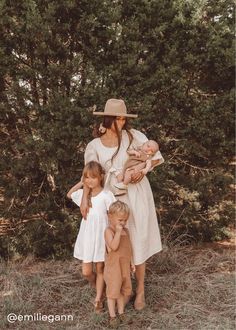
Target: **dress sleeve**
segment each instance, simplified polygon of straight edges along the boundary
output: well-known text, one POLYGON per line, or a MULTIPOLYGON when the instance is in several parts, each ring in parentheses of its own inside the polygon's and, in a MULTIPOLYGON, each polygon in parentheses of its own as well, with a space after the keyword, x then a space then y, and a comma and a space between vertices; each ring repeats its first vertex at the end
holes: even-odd
POLYGON ((163 163, 164 161, 164 159, 160 151, 157 151, 153 156, 151 159, 154 160, 160 160, 160 162, 156 165, 159 165, 163 163))
POLYGON ((144 143, 148 141, 148 137, 147 139, 146 135, 139 131, 135 129, 131 129, 131 133, 132 133, 134 139, 132 143, 132 145, 136 148, 143 144, 144 143))
POLYGON ((110 191, 106 191, 106 196, 105 200, 107 212, 109 208, 112 203, 116 201, 116 199, 112 192, 110 191))
POLYGON ((85 150, 84 158, 85 166, 88 162, 92 161, 96 161, 99 162, 98 155, 93 142, 92 140, 91 142, 89 142, 85 150))
POLYGON ((83 193, 83 189, 80 189, 76 191, 71 194, 71 198, 74 203, 80 207, 81 202, 83 193))

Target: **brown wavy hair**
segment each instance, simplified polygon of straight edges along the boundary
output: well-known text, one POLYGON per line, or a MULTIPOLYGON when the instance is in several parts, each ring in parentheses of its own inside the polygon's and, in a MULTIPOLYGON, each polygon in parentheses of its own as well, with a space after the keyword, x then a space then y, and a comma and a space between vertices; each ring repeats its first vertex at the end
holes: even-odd
MULTIPOLYGON (((105 171, 101 165, 101 164, 95 161, 89 161, 85 166, 82 173, 82 180, 84 183, 84 178, 85 178, 89 175, 95 178, 101 179, 100 180, 101 187, 104 187, 104 181, 105 171)), ((91 196, 92 198, 92 193, 91 188, 88 195, 88 201, 89 207, 92 207, 91 196)))
MULTIPOLYGON (((120 149, 121 143, 121 135, 118 129, 116 121, 117 116, 104 116, 102 124, 103 127, 107 129, 110 129, 113 123, 115 128, 116 134, 118 138, 118 145, 117 149, 113 155, 112 156, 111 161, 112 163, 114 159, 118 153, 120 149)), ((127 149, 129 148, 133 140, 133 136, 131 132, 129 127, 127 117, 123 128, 127 133, 129 138, 129 145, 127 149)), ((100 137, 106 133, 101 133, 99 130, 99 125, 100 124, 96 125, 93 131, 93 136, 96 137, 100 137)))

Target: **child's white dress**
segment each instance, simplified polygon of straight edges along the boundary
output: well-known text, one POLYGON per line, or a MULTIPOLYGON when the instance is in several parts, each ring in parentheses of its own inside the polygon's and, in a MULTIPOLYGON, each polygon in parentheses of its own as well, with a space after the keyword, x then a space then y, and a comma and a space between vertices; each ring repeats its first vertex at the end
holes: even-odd
MULTIPOLYGON (((103 262, 105 258, 105 245, 104 232, 108 224, 107 212, 111 203, 112 203, 116 200, 112 192, 102 190, 99 194, 91 198, 92 206, 89 210, 86 220, 82 219, 79 232, 76 241, 74 248, 74 257, 86 263, 91 262, 103 262)), ((78 191, 72 193, 71 196, 72 200, 79 206, 80 206, 83 193, 83 189, 79 189, 78 191)))

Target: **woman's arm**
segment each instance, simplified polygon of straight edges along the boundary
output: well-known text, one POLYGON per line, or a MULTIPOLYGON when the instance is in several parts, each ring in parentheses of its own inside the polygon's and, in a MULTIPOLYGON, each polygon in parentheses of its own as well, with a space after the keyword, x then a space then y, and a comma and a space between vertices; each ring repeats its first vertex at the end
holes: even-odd
POLYGON ((87 217, 87 214, 89 210, 89 198, 88 198, 90 190, 88 186, 85 183, 83 187, 83 192, 80 208, 81 213, 84 219, 88 218, 87 217))
MULTIPOLYGON (((87 214, 89 210, 89 196, 90 190, 85 183, 83 187, 83 193, 80 208, 81 213, 84 219, 88 218, 87 217, 87 214)), ((85 166, 88 162, 92 161, 96 161, 99 162, 97 151, 95 147, 94 146, 94 142, 92 141, 87 144, 87 145, 84 156, 84 160, 85 166)))
POLYGON ((83 183, 84 182, 80 181, 78 183, 71 188, 67 194, 67 196, 70 200, 71 198, 71 196, 73 192, 77 191, 77 190, 82 188, 83 187, 83 183))

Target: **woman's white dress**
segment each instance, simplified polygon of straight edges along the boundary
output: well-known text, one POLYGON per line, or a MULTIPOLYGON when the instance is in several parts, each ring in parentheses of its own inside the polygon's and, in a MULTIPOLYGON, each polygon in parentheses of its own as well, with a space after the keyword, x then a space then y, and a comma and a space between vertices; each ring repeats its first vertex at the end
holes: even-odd
MULTIPOLYGON (((91 262, 103 262, 105 258, 105 247, 104 232, 108 224, 107 211, 109 208, 110 204, 116 200, 114 196, 110 191, 106 191, 102 190, 99 194, 91 198, 92 206, 89 210, 86 220, 82 219, 79 232, 76 241, 74 248, 74 257, 86 263, 91 262)), ((83 189, 80 189, 72 193, 71 197, 74 202, 80 207, 83 191, 83 189)))
MULTIPOLYGON (((132 245, 134 262, 136 266, 146 261, 152 255, 162 250, 161 240, 152 191, 148 180, 145 175, 144 178, 138 183, 128 185, 128 191, 126 195, 124 195, 116 198, 128 204, 131 211, 127 224, 130 234, 132 245)), ((106 147, 103 145, 100 138, 93 139, 87 146, 85 152, 85 164, 93 160, 98 162, 102 165, 106 172, 106 177, 105 190, 114 191, 114 184, 116 181, 115 171, 119 171, 123 168, 124 164, 128 157, 127 148, 129 145, 129 138, 127 133, 124 129, 122 132, 122 140, 119 152, 118 152, 111 165, 111 159, 117 147, 112 148, 106 147)), ((131 147, 138 147, 148 140, 144 134, 134 129, 130 129, 134 138, 131 147)), ((162 164, 164 160, 159 150, 152 159, 159 159, 162 164)))

